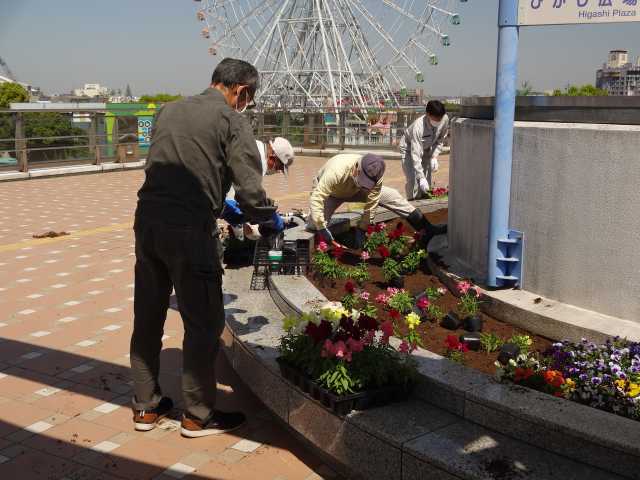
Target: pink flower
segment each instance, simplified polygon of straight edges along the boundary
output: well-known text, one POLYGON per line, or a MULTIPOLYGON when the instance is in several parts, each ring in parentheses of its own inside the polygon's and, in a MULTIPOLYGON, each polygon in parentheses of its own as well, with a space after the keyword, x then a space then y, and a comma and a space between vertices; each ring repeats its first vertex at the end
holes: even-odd
POLYGON ((399 350, 402 353, 409 353, 410 347, 408 343, 404 340, 400 343, 399 350))
POLYGON ((316 249, 322 252, 326 252, 328 249, 328 244, 324 241, 320 241, 316 249))
POLYGON ((347 345, 352 352, 355 353, 361 352, 364 348, 364 342, 360 340, 356 340, 350 337, 347 341, 347 345))
POLYGON ((387 290, 387 294, 388 292, 389 296, 392 296, 398 293, 400 293, 401 290, 397 289, 399 288, 392 287, 388 287, 387 290))
POLYGON ((336 342, 333 347, 335 354, 336 358, 344 358, 347 352, 347 348, 345 344, 341 339, 340 341, 336 342))
POLYGON ((370 293, 365 291, 361 293, 360 294, 360 298, 365 301, 368 301, 370 297, 370 293))
POLYGON ((469 291, 473 293, 477 298, 479 298, 481 294, 477 287, 472 287, 469 291))
POLYGON ((423 310, 427 309, 428 308, 430 304, 429 300, 425 297, 421 297, 418 301, 417 303, 417 307, 423 310))
POLYGON ((447 291, 445 288, 441 287, 440 286, 437 290, 437 292, 441 295, 445 295, 447 291))
POLYGON ((386 304, 389 298, 388 295, 387 295, 383 293, 379 293, 376 297, 375 300, 377 303, 382 304, 386 304))
POLYGON ((333 356, 335 353, 334 346, 330 339, 326 339, 323 345, 323 348, 321 352, 321 357, 325 358, 329 358, 333 356))
POLYGON ((466 281, 461 281, 463 282, 458 283, 458 288, 461 294, 466 295, 469 290, 472 286, 470 282, 466 281))
POLYGON ((386 228, 386 224, 383 222, 379 223, 375 226, 376 233, 377 232, 381 232, 386 228))
POLYGON ((360 256, 363 261, 367 261, 370 257, 369 253, 366 251, 362 251, 360 256))

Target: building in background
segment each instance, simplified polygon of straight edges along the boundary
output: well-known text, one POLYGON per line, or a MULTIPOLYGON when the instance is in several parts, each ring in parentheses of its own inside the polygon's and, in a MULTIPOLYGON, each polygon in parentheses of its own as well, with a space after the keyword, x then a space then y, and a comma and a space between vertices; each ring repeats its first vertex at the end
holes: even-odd
POLYGON ((633 96, 640 95, 640 57, 634 64, 629 61, 628 51, 624 50, 612 50, 609 54, 607 63, 603 64, 602 68, 598 69, 596 75, 596 87, 606 90, 611 96, 633 96))
POLYGON ((104 97, 108 96, 110 92, 108 88, 100 85, 101 84, 85 84, 84 88, 76 89, 73 92, 75 96, 80 97, 87 97, 91 98, 100 97, 104 97))

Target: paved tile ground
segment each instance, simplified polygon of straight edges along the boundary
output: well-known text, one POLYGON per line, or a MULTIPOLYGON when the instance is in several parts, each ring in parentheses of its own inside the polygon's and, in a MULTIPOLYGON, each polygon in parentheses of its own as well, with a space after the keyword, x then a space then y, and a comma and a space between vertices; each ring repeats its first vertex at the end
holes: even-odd
MULTIPOLYGON (((182 327, 178 313, 170 309, 164 339, 161 380, 165 390, 178 404, 174 415, 153 432, 134 433, 128 403, 131 397, 128 351, 132 315, 134 248, 131 226, 137 191, 143 179, 143 171, 133 171, 0 183, 0 478, 39 479, 128 479, 177 478, 299 480, 334 478, 334 474, 280 426, 260 402, 238 378, 222 356, 218 359, 220 409, 240 408, 248 413, 249 427, 232 434, 193 440, 182 439, 177 430, 179 416, 182 327), (51 239, 33 239, 31 235, 52 230, 72 233, 68 236, 51 239)), ((288 181, 279 175, 266 178, 266 189, 283 209, 305 208, 312 177, 325 159, 299 157, 288 181)), ((388 161, 388 184, 401 188, 402 176, 399 161, 388 161)), ((438 185, 445 185, 448 172, 446 157, 438 174, 438 185)))

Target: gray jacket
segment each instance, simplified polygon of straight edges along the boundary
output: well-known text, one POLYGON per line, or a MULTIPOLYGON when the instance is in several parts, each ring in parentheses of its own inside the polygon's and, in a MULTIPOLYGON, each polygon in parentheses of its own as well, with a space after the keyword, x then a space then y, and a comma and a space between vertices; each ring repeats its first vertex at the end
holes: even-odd
POLYGON ((433 157, 437 157, 441 151, 445 140, 449 133, 449 117, 445 114, 438 128, 433 127, 428 121, 428 117, 424 115, 415 120, 405 131, 403 136, 400 141, 399 146, 400 151, 403 157, 403 162, 409 162, 409 166, 415 171, 415 177, 418 182, 425 177, 423 162, 427 162, 433 157))
POLYGON ((166 104, 157 114, 146 166, 146 179, 138 194, 139 199, 136 214, 136 220, 152 220, 184 224, 196 224, 209 223, 220 216, 227 192, 233 183, 236 188, 235 197, 248 220, 258 223, 270 220, 275 209, 262 187, 262 164, 251 127, 244 117, 228 106, 222 94, 215 89, 209 88, 199 95, 166 104))

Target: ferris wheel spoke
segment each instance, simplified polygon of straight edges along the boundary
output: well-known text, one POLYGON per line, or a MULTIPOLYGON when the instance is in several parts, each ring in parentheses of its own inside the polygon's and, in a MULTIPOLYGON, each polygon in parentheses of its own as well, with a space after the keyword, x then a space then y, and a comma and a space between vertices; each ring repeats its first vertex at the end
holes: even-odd
POLYGON ((388 34, 384 29, 375 19, 367 9, 363 6, 359 0, 348 0, 363 16, 367 21, 385 41, 390 49, 397 55, 401 56, 415 73, 419 73, 418 67, 401 51, 397 48, 388 34))
MULTIPOLYGON (((251 20, 254 15, 261 14, 265 12, 270 6, 279 0, 264 0, 259 4, 245 17, 235 25, 231 28, 227 30, 212 43, 217 44, 223 40, 224 38, 234 34, 238 30, 243 29, 251 20)), ((253 46, 254 37, 252 41, 251 46, 253 46)))
MULTIPOLYGON (((382 0, 384 5, 386 5, 404 17, 416 23, 420 27, 425 28, 429 30, 438 35, 442 35, 441 31, 429 23, 404 10, 404 9, 391 0, 382 0)), ((426 8, 434 8, 429 6, 426 8)))

